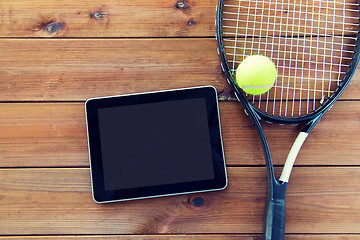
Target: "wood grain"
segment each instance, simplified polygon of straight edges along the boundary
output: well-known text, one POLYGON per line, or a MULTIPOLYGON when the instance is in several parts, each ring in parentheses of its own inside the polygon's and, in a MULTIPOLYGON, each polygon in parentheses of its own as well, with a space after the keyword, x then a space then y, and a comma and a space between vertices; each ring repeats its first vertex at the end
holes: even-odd
POLYGON ((0 40, 0 49, 10 49, 0 52, 0 66, 1 78, 0 95, 2 101, 31 100, 84 100, 90 97, 110 95, 195 86, 213 84, 220 90, 228 85, 222 76, 216 50, 216 44, 214 39, 156 39, 150 40, 146 39, 112 40, 38 40, 0 40))
MULTIPOLYGON (((266 177, 264 168, 228 168, 229 185, 226 190, 217 192, 176 196, 108 204, 96 204, 91 197, 89 169, 73 169, 69 168, 63 169, 0 169, 1 190, 0 199, 0 235, 98 234, 154 234, 229 233, 237 234, 254 233, 261 234, 262 230, 264 204, 266 193, 266 177), (197 206, 192 203, 195 198, 203 198, 203 205, 197 206)), ((315 168, 302 167, 294 169, 287 195, 287 233, 359 233, 358 222, 360 215, 360 198, 359 194, 360 168, 356 167, 325 167, 315 168), (337 179, 348 179, 352 181, 342 182, 337 179)))
MULTIPOLYGON (((158 90, 206 85, 213 85, 221 92, 230 90, 221 69, 216 47, 216 41, 212 38, 207 39, 188 38, 184 39, 97 39, 0 39, 0 92, 0 101, 26 101, 83 100, 92 97, 158 90)), ((358 99, 360 95, 360 84, 359 77, 360 71, 357 71, 352 82, 341 98, 346 99, 358 99)))
MULTIPOLYGON (((259 234, 244 235, 242 234, 223 234, 225 235, 217 234, 213 234, 209 235, 205 234, 199 235, 187 235, 177 234, 175 235, 118 235, 112 236, 102 235, 80 236, 47 236, 25 237, 14 236, 12 237, 0 237, 0 239, 25 240, 32 240, 36 239, 43 240, 55 240, 59 239, 70 240, 92 240, 96 239, 115 240, 155 240, 220 240, 260 240, 264 238, 259 234)), ((347 240, 355 240, 359 239, 360 235, 358 234, 331 234, 333 235, 325 234, 320 235, 312 234, 286 234, 286 240, 347 240)))
MULTIPOLYGON (((24 167, 55 166, 59 167, 74 166, 88 166, 88 154, 84 107, 84 103, 1 103, 0 108, 0 167, 24 167)), ((334 105, 333 109, 326 114, 323 119, 313 130, 299 154, 296 165, 360 165, 359 159, 360 151, 360 126, 359 121, 360 103, 356 101, 339 101, 334 105)), ((233 102, 220 102, 220 114, 226 161, 227 165, 264 165, 263 155, 258 138, 254 129, 239 103, 233 102)), ((283 164, 294 140, 301 128, 292 126, 282 126, 274 124, 265 124, 264 126, 269 142, 274 164, 279 165, 283 164)))
POLYGON ((85 122, 84 104, 74 103, 69 103, 63 104, 59 103, 39 104, 18 104, 8 103, 6 104, 0 104, 0 146, 0 157, 1 167, 18 166, 18 167, 57 166, 71 166, 84 165, 88 166, 88 159, 87 140, 85 122))
POLYGON ((121 1, 109 0, 101 2, 92 0, 77 1, 65 0, 60 2, 56 0, 38 0, 32 1, 18 0, 16 1, 2 1, 0 4, 0 37, 89 37, 93 38, 116 37, 163 37, 206 36, 213 36, 215 29, 214 22, 216 10, 216 0, 205 1, 195 0, 179 1, 187 4, 177 4, 178 0, 158 0, 154 1, 130 0, 121 1))

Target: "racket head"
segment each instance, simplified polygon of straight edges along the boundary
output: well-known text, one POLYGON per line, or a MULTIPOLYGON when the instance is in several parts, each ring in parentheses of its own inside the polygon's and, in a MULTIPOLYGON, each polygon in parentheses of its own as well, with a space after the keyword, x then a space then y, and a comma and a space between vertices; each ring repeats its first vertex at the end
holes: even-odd
POLYGON ((289 1, 279 0, 266 1, 254 0, 220 0, 217 7, 216 26, 216 36, 221 65, 228 81, 234 91, 237 98, 245 106, 256 112, 263 120, 283 124, 291 124, 306 123, 320 115, 325 113, 339 97, 347 86, 357 68, 359 61, 360 44, 359 21, 359 4, 354 0, 347 0, 342 3, 334 1, 306 1, 314 5, 303 4, 298 0, 289 1), (235 71, 239 63, 247 56, 261 54, 270 57, 278 68, 278 77, 272 89, 263 95, 255 96, 244 93, 237 85, 235 81, 235 71))

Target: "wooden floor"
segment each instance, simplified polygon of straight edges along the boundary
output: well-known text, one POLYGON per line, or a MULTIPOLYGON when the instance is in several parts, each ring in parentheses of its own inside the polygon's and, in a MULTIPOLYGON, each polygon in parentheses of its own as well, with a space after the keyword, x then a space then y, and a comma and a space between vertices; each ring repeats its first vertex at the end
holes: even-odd
MULTIPOLYGON (((214 20, 217 0, 154 0, 108 0, 104 1, 86 0, 77 1, 69 0, 0 1, 0 239, 70 239, 95 239, 122 240, 129 239, 242 240, 261 239, 266 188, 266 176, 262 150, 255 131, 240 104, 233 99, 221 69, 216 48, 214 20), (93 97, 189 87, 213 84, 219 93, 221 122, 229 181, 229 187, 223 191, 99 205, 92 200, 85 123, 84 100, 93 97)), ((288 186, 286 239, 303 240, 360 239, 360 71, 357 71, 349 87, 339 100, 310 134, 299 155, 288 186)), ((280 170, 288 151, 300 128, 292 126, 265 125, 276 170, 280 170)))

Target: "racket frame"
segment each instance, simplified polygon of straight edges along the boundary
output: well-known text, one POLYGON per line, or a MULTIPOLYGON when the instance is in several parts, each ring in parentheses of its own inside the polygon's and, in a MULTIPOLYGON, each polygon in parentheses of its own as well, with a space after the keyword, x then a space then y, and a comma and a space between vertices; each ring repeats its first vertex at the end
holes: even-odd
MULTIPOLYGON (((216 29, 216 34, 217 48, 220 60, 221 66, 226 78, 239 102, 241 103, 246 113, 255 127, 263 150, 266 165, 268 189, 266 204, 265 203, 264 239, 284 239, 285 233, 285 198, 288 179, 296 157, 300 149, 308 134, 327 111, 329 110, 344 91, 350 82, 358 66, 360 57, 360 28, 358 28, 356 44, 354 53, 352 57, 351 62, 343 78, 334 92, 327 100, 323 102, 319 108, 312 112, 303 116, 287 118, 270 115, 261 111, 250 103, 240 88, 236 84, 226 59, 221 29, 221 14, 223 5, 223 1, 219 0, 217 6, 215 23, 216 29), (283 174, 286 181, 277 180, 275 176, 270 151, 266 137, 260 122, 262 120, 272 123, 296 125, 301 124, 304 126, 290 151, 287 161, 289 166, 285 164, 283 174)), ((360 9, 359 11, 359 21, 360 19, 360 9)), ((360 5, 360 0, 357 1, 360 5)))

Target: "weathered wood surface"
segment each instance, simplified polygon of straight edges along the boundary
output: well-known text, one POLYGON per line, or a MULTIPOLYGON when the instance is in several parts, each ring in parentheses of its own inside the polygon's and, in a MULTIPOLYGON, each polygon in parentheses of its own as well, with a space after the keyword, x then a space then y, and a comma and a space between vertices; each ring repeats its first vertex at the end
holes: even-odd
MULTIPOLYGON (((17 0, 13 1, 0 1, 0 239, 30 240, 73 239, 87 240, 96 239, 122 240, 129 239, 241 240, 261 240, 264 204, 266 195, 266 180, 263 156, 256 133, 240 104, 236 102, 222 73, 216 49, 214 21, 217 1, 192 0, 118 1, 114 0, 100 1, 17 0), (213 84, 219 92, 221 123, 230 186, 223 191, 100 205, 92 202, 84 110, 84 100, 93 97, 197 86, 213 84), (194 198, 202 198, 205 203, 200 206, 195 206, 194 198)), ((287 193, 287 240, 309 240, 360 239, 360 171, 360 72, 358 68, 349 87, 334 106, 316 126, 306 141, 297 159, 287 193)), ((281 166, 301 126, 283 126, 264 124, 275 164, 281 166)), ((292 5, 287 11, 294 13, 300 6, 292 5)), ((280 166, 274 169, 279 176, 280 166)), ((322 4, 317 0, 308 3, 322 4)))
MULTIPOLYGON (((194 194, 109 204, 96 204, 91 197, 89 173, 89 168, 62 168, 0 169, 1 190, 0 199, 0 235, 22 235, 119 234, 179 234, 228 233, 235 234, 262 233, 264 203, 266 196, 266 177, 264 168, 254 167, 228 167, 229 185, 226 190, 209 193, 194 194), (196 198, 202 198, 201 204, 196 204, 196 198)), ((340 234, 359 233, 360 203, 360 184, 360 167, 298 167, 293 170, 287 195, 287 233, 335 233, 340 234), (344 184, 343 179, 352 179, 344 184)))
MULTIPOLYGON (((0 108, 0 167, 56 167, 89 166, 85 120, 84 103, 1 103, 0 108)), ((314 129, 305 143, 296 161, 296 165, 360 165, 360 121, 359 117, 360 105, 358 101, 338 101, 314 129)), ((227 165, 265 165, 260 144, 254 128, 238 102, 220 102, 220 114, 226 161, 227 165)), ((283 165, 293 142, 301 128, 300 126, 283 126, 265 123, 264 127, 268 138, 275 165, 283 165)))
MULTIPOLYGON (((56 39, 0 39, 0 74, 1 78, 0 85, 0 101, 40 101, 69 100, 83 101, 90 97, 125 94, 130 93, 188 87, 204 85, 214 85, 219 92, 229 92, 229 86, 221 70, 219 58, 217 54, 215 38, 177 38, 175 39, 56 39)), ((360 71, 357 71, 354 78, 349 87, 341 97, 341 99, 359 99, 360 93, 360 71)))
POLYGON ((215 27, 214 22, 216 11, 216 0, 205 1, 199 0, 158 0, 154 1, 132 0, 119 1, 115 0, 99 1, 90 0, 80 1, 64 0, 60 1, 54 0, 38 0, 32 1, 19 0, 15 1, 0 1, 0 37, 89 37, 93 38, 116 37, 178 37, 201 36, 214 36, 215 27))
MULTIPOLYGON (((20 236, 12 237, 0 237, 0 239, 23 240, 32 240, 36 239, 43 240, 55 240, 59 239, 72 240, 95 240, 99 239, 112 240, 173 240, 262 240, 262 236, 259 234, 250 234, 252 235, 244 234, 210 234, 212 235, 202 234, 191 235, 187 234, 185 235, 179 234, 169 235, 163 234, 165 235, 112 235, 108 236, 104 235, 77 236, 47 236, 25 237, 20 236)), ((344 240, 356 240, 360 238, 360 234, 325 234, 321 235, 311 234, 293 234, 289 235, 285 235, 287 240, 335 240, 339 239, 344 240)))

